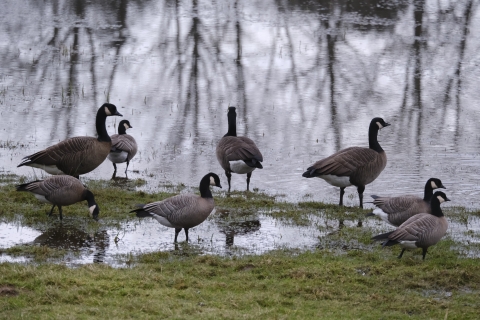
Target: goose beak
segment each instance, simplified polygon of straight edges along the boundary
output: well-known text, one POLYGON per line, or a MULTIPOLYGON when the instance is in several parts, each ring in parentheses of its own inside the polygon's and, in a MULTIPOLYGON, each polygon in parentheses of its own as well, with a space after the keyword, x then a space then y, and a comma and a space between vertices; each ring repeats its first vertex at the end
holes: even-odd
POLYGON ((122 116, 123 117, 122 113, 121 115, 117 110, 114 114, 114 116, 122 116))
POLYGON ((445 197, 445 201, 451 201, 449 198, 445 197))
POLYGON ((218 184, 217 187, 222 188, 221 184, 218 184))
POLYGON ((385 123, 384 127, 390 126, 392 124, 388 123, 385 123))
POLYGON ((443 184, 439 186, 439 188, 448 189, 444 186, 443 185, 443 184))

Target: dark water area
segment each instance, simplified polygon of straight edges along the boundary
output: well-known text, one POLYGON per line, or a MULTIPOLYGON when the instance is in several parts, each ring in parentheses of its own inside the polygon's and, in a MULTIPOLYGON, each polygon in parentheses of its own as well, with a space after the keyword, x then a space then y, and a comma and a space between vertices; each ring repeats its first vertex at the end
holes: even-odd
MULTIPOLYGON (((227 131, 227 106, 237 106, 237 132, 255 140, 264 157, 264 169, 254 171, 250 188, 279 196, 288 201, 320 201, 337 203, 339 191, 322 180, 301 178, 301 173, 314 162, 348 146, 368 146, 367 126, 373 117, 380 116, 393 125, 379 132, 379 140, 388 157, 388 164, 379 178, 366 187, 365 195, 422 194, 425 181, 431 177, 441 178, 451 201, 448 205, 479 209, 480 137, 480 60, 479 49, 480 9, 477 1, 274 1, 155 1, 151 0, 89 1, 24 1, 6 0, 2 2, 0 40, 0 172, 25 175, 32 179, 45 176, 43 171, 26 167, 16 168, 22 158, 69 137, 85 135, 95 136, 95 112, 106 101, 114 103, 134 127, 128 131, 137 141, 140 150, 130 164, 128 177, 146 179, 145 189, 154 190, 167 183, 196 186, 204 174, 211 171, 218 173, 224 186, 227 180, 215 156, 215 144, 227 131)), ((113 172, 112 164, 106 160, 99 168, 85 175, 85 179, 109 179, 113 172)), ((359 205, 355 188, 346 188, 345 205, 359 205)), ((232 190, 246 190, 245 175, 233 175, 232 190)), ((113 135, 121 118, 108 117, 107 131, 113 135)), ((247 229, 264 229, 264 222, 251 222, 247 229)), ((103 240, 112 246, 112 234, 106 233, 103 240)), ((229 227, 218 228, 228 239, 229 227)), ((119 165, 119 175, 123 175, 124 165, 119 165)), ((85 246, 90 247, 91 240, 85 239, 85 246)))

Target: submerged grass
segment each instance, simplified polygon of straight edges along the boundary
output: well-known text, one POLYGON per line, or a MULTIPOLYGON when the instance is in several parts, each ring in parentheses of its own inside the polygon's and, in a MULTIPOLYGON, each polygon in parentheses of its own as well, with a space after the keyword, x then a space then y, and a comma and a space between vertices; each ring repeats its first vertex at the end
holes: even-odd
MULTIPOLYGON (((477 258, 468 258, 468 250, 479 250, 478 246, 459 242, 451 235, 429 249, 426 261, 421 261, 421 251, 407 252, 401 260, 395 259, 401 248, 391 247, 382 249, 379 245, 371 243, 372 229, 363 227, 365 210, 313 202, 287 203, 261 193, 215 192, 214 197, 220 214, 227 215, 232 219, 246 219, 261 213, 287 223, 303 226, 311 225, 313 216, 322 217, 323 224, 315 226, 325 235, 318 239, 317 249, 310 252, 294 250, 280 250, 257 256, 242 255, 230 257, 204 255, 202 248, 193 244, 179 243, 177 250, 138 254, 130 254, 120 257, 127 267, 118 269, 102 264, 90 264, 75 268, 49 262, 70 252, 64 249, 30 244, 0 249, 0 254, 30 257, 33 264, 0 263, 0 317, 9 319, 30 318, 34 319, 67 318, 133 318, 216 319, 259 318, 276 319, 359 318, 366 319, 393 318, 478 319, 478 303, 480 296, 480 265, 477 258)), ((161 200, 183 190, 184 186, 169 186, 172 192, 147 193, 138 189, 146 183, 142 180, 85 181, 94 194, 101 208, 100 223, 91 220, 85 203, 64 207, 64 220, 82 230, 77 234, 95 235, 100 226, 117 226, 120 222, 136 218, 128 212, 137 204, 161 200)), ((0 220, 27 225, 41 230, 57 223, 58 216, 47 217, 50 206, 40 204, 31 194, 15 191, 14 184, 26 181, 25 177, 0 175, 0 220)), ((448 217, 468 226, 473 216, 478 218, 478 212, 471 212, 462 208, 453 208, 445 211, 448 217)), ((473 239, 476 233, 467 232, 473 239)))

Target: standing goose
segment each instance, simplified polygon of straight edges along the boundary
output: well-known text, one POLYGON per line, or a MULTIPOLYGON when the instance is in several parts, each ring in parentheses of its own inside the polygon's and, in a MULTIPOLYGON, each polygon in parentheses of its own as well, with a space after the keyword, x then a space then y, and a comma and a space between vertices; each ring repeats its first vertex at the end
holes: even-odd
POLYGON ((262 169, 263 167, 261 163, 263 160, 263 156, 253 141, 245 136, 237 137, 236 128, 236 107, 229 107, 227 116, 228 118, 228 131, 218 143, 216 149, 216 155, 220 164, 225 171, 227 178, 229 187, 228 191, 230 192, 231 186, 231 173, 243 174, 247 174, 247 191, 249 191, 250 178, 253 171, 257 168, 262 169))
POLYGON ((25 165, 41 169, 52 175, 70 175, 78 178, 82 174, 88 173, 96 168, 105 160, 111 149, 111 140, 106 129, 105 122, 107 116, 122 116, 117 110, 116 105, 105 103, 98 109, 96 117, 96 129, 98 134, 98 138, 82 136, 70 138, 47 148, 32 155, 27 156, 23 158, 21 163, 16 167, 20 167, 25 165))
POLYGON ((61 220, 63 219, 62 212, 62 206, 68 206, 81 201, 87 201, 90 213, 93 219, 98 220, 99 208, 95 201, 93 193, 89 190, 85 188, 83 184, 77 179, 71 176, 65 175, 60 175, 56 176, 51 176, 43 180, 39 180, 15 186, 17 191, 24 191, 32 193, 38 200, 44 203, 53 204, 49 214, 51 215, 56 205, 58 206, 61 220))
POLYGON ((397 227, 414 215, 420 213, 431 213, 431 207, 430 203, 433 193, 433 189, 442 188, 446 189, 443 185, 440 179, 435 178, 431 178, 425 183, 424 195, 423 199, 419 197, 410 195, 406 195, 395 197, 380 197, 372 194, 373 204, 378 207, 365 216, 371 216, 376 215, 386 222, 395 227, 397 227))
POLYGON ((188 229, 192 228, 200 224, 211 214, 215 213, 215 206, 213 197, 209 187, 210 185, 222 188, 219 177, 214 173, 209 173, 201 179, 199 188, 200 192, 200 196, 193 194, 182 194, 171 197, 164 200, 143 205, 141 208, 130 211, 131 212, 136 212, 137 217, 153 217, 160 223, 165 226, 175 229, 175 235, 174 242, 176 243, 179 232, 183 229, 185 230, 186 240, 188 243, 188 229))
POLYGON ((128 120, 123 120, 119 122, 118 130, 118 134, 111 135, 112 145, 108 158, 113 164, 114 168, 114 176, 117 170, 116 163, 127 163, 125 174, 127 174, 127 170, 129 165, 130 160, 136 155, 137 151, 137 144, 134 138, 130 135, 126 134, 126 130, 132 127, 128 120))
POLYGON ((428 247, 436 244, 445 234, 448 227, 448 223, 444 216, 440 206, 440 204, 446 201, 450 201, 444 193, 438 190, 433 196, 430 203, 431 205, 431 213, 420 213, 411 217, 401 225, 394 231, 378 235, 372 238, 372 240, 386 240, 383 244, 383 246, 390 246, 398 244, 403 248, 398 258, 401 258, 406 249, 411 249, 422 248, 423 261, 425 258, 428 247))
POLYGON ((316 162, 303 173, 303 177, 309 178, 318 177, 323 179, 330 184, 335 186, 340 187, 340 198, 339 205, 343 206, 343 197, 345 188, 353 185, 357 187, 360 203, 360 208, 363 208, 363 194, 366 185, 372 182, 376 179, 386 166, 387 160, 385 152, 381 147, 377 139, 378 131, 384 127, 391 125, 385 122, 382 118, 372 118, 369 128, 369 148, 359 147, 350 147, 337 152, 330 156, 316 162))

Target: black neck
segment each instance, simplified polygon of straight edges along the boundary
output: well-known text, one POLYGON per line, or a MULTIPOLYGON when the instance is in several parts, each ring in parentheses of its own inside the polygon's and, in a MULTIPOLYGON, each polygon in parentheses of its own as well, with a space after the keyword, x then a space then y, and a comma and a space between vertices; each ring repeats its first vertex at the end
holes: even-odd
POLYGON ((237 136, 236 129, 236 113, 234 112, 229 112, 228 115, 228 130, 227 134, 224 135, 224 137, 227 136, 237 136))
POLYGON ((89 190, 85 190, 84 193, 84 200, 86 200, 88 204, 88 207, 90 207, 96 204, 93 193, 89 190))
POLYGON ((431 203, 431 214, 436 216, 439 217, 443 217, 444 215, 440 206, 440 202, 438 198, 436 197, 432 197, 431 200, 430 205, 431 203))
POLYGON ((107 117, 105 113, 104 106, 103 106, 97 111, 96 120, 96 128, 98 136, 97 141, 111 142, 110 136, 108 134, 105 123, 106 121, 106 117, 107 117))
POLYGON ((210 175, 208 175, 201 179, 199 188, 200 192, 202 198, 213 198, 210 188, 210 175))
POLYGON ((377 137, 379 129, 377 124, 375 122, 371 122, 369 128, 369 148, 374 150, 380 153, 384 151, 378 142, 377 137))
POLYGON ((424 192, 424 196, 423 200, 429 202, 431 201, 433 193, 433 189, 430 180, 428 180, 425 186, 424 192))
POLYGON ((126 134, 126 130, 125 125, 124 123, 120 123, 118 127, 118 133, 119 135, 126 134))

